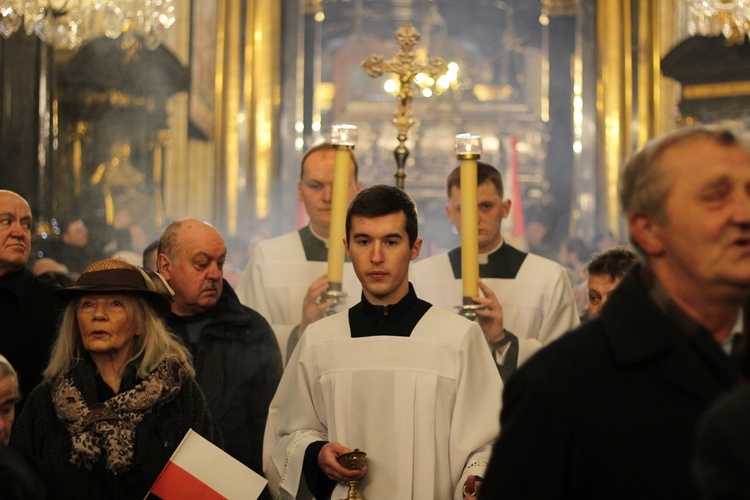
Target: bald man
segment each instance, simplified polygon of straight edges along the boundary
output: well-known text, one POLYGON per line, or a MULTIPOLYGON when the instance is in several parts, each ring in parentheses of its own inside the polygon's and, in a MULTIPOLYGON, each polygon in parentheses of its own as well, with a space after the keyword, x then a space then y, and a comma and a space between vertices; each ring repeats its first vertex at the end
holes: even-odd
POLYGON ((52 293, 54 286, 39 279, 26 268, 31 249, 32 214, 29 204, 23 197, 12 191, 0 190, 0 332, 0 351, 14 367, 19 377, 21 394, 28 394, 42 379, 41 374, 48 362, 50 350, 56 334, 56 323, 65 303, 52 293))
POLYGON ((174 222, 165 229, 159 241, 157 263, 160 272, 175 292, 171 315, 168 322, 171 328, 180 335, 193 354, 197 380, 203 390, 212 413, 223 432, 226 452, 262 475, 262 443, 268 408, 282 374, 282 358, 277 340, 268 322, 257 312, 241 304, 232 288, 223 278, 223 268, 227 251, 225 242, 218 230, 206 222, 190 218, 174 222))

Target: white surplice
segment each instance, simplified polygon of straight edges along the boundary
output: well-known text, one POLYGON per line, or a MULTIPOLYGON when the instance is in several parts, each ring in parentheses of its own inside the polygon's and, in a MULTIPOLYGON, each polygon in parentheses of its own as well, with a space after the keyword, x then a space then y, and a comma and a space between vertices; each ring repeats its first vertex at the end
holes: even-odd
MULTIPOLYGON (((242 303, 257 311, 268 320, 277 336, 284 360, 288 341, 293 328, 299 324, 302 318, 302 304, 310 284, 328 271, 327 261, 308 261, 298 232, 294 231, 278 237, 260 242, 255 248, 236 290, 237 295, 242 303)), ((361 285, 356 276, 350 262, 344 262, 343 291, 348 294, 335 309, 343 311, 358 303, 361 297, 361 285)))
MULTIPOLYGON (((575 301, 570 282, 563 267, 548 259, 528 253, 514 279, 499 279, 495 277, 480 275, 481 281, 491 288, 502 307, 504 328, 517 336, 519 340, 518 367, 540 348, 580 324, 575 301)), ((457 306, 462 304, 462 281, 455 277, 447 254, 439 254, 414 263, 410 269, 410 280, 420 298, 446 310, 457 312, 457 306)))
MULTIPOLYGON (((264 443, 264 468, 272 492, 279 498, 312 498, 301 475, 305 450, 312 442, 325 440, 367 452, 368 472, 358 489, 368 500, 393 499, 439 499, 462 498, 461 489, 468 474, 483 474, 491 452, 492 443, 499 433, 499 417, 502 383, 479 326, 456 315, 432 306, 421 319, 409 337, 379 335, 351 339, 347 311, 316 322, 306 331, 289 363, 270 408, 264 443)), ((346 498, 346 485, 338 484, 331 498, 346 498)))

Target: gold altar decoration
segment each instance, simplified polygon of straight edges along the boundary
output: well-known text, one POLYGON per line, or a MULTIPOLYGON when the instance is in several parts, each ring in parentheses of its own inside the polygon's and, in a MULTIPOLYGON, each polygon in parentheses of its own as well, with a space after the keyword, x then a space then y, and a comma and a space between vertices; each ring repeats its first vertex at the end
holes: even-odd
POLYGON ((383 56, 375 54, 371 55, 362 63, 362 67, 370 77, 377 78, 388 72, 395 74, 399 81, 399 91, 397 95, 397 109, 393 114, 392 122, 397 129, 399 144, 393 152, 397 163, 396 186, 404 190, 405 178, 405 164, 410 152, 405 144, 409 129, 414 125, 414 117, 411 109, 412 97, 412 83, 419 74, 426 74, 435 79, 447 72, 448 66, 442 58, 434 58, 425 62, 418 60, 414 48, 421 36, 420 32, 408 21, 395 32, 395 37, 402 50, 391 59, 386 61, 383 56))
POLYGON ((122 142, 115 142, 111 148, 111 158, 106 162, 100 164, 92 175, 90 181, 92 186, 98 186, 101 190, 104 200, 106 224, 113 225, 117 211, 126 209, 133 213, 138 213, 138 209, 149 204, 148 196, 139 190, 145 185, 146 176, 130 163, 131 148, 129 144, 122 142))
MULTIPOLYGON (((337 461, 344 467, 350 470, 361 470, 364 466, 366 462, 366 453, 363 451, 355 448, 353 452, 341 455, 337 457, 337 461)), ((357 491, 356 487, 359 482, 358 480, 348 481, 349 488, 346 499, 340 499, 343 500, 366 500, 357 491)))

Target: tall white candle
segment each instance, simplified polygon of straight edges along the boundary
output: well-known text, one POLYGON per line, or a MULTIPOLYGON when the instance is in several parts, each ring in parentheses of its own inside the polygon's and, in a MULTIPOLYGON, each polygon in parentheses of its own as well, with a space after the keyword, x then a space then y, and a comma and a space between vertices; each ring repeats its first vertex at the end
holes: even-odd
POLYGON ((343 279, 343 270, 345 250, 343 243, 345 236, 345 222, 348 205, 350 177, 351 152, 356 144, 357 134, 357 126, 349 125, 333 125, 332 130, 332 137, 331 141, 335 149, 334 177, 332 193, 331 216, 329 232, 330 240, 328 254, 328 277, 331 283, 331 289, 340 290, 343 279))
POLYGON ((473 303, 470 298, 479 295, 478 286, 479 273, 478 252, 478 214, 477 191, 477 162, 481 153, 481 137, 476 135, 461 134, 456 136, 456 155, 460 162, 461 243, 462 253, 462 285, 464 304, 473 303))

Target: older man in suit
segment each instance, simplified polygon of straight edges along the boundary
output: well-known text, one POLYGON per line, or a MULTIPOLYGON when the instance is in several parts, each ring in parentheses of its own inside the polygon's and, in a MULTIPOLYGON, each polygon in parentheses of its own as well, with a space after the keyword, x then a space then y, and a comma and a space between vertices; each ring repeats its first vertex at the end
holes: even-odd
POLYGON ((596 317, 539 352, 511 378, 505 389, 500 432, 480 495, 485 498, 695 498, 699 494, 691 478, 691 460, 696 425, 709 404, 738 382, 739 370, 729 353, 741 307, 750 294, 750 154, 730 131, 707 128, 682 129, 650 142, 627 163, 621 178, 620 195, 632 242, 643 255, 643 263, 632 268, 596 317))

